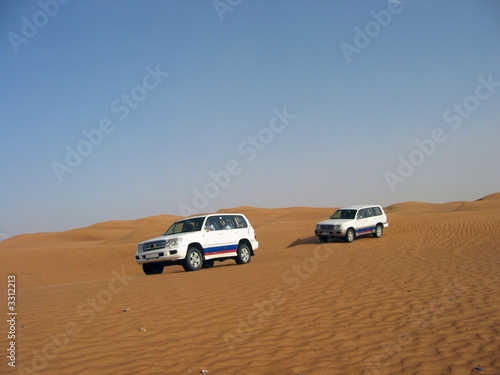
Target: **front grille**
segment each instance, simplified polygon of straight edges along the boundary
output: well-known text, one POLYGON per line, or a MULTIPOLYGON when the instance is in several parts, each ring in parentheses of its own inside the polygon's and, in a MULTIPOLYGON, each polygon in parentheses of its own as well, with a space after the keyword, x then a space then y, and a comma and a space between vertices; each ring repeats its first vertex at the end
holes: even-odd
POLYGON ((320 229, 323 230, 333 230, 334 228, 334 226, 332 225, 320 225, 320 229))
POLYGON ((158 241, 145 243, 142 245, 142 251, 150 251, 155 250, 162 249, 166 247, 166 240, 160 240, 162 241, 158 241))

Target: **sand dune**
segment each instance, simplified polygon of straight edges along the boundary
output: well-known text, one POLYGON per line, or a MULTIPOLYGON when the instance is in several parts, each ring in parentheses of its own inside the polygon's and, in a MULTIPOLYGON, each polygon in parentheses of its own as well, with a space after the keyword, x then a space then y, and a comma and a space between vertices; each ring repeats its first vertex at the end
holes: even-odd
MULTIPOLYGON (((20 235, 0 242, 2 278, 15 273, 17 286, 16 371, 7 366, 6 359, 0 366, 0 373, 75 374, 198 374, 205 369, 214 374, 500 374, 500 192, 472 202, 453 202, 442 204, 411 202, 396 204, 386 208, 390 224, 381 240, 365 236, 348 245, 339 240, 320 245, 314 236, 315 223, 328 217, 336 209, 299 207, 276 209, 240 207, 220 212, 241 212, 247 215, 255 228, 261 246, 249 265, 238 266, 233 262, 220 263, 211 269, 188 273, 180 267, 168 267, 162 275, 146 276, 133 259, 136 243, 160 234, 179 217, 164 215, 137 220, 107 222, 65 232, 20 235)), ((2 301, 7 301, 7 282, 0 291, 2 301)), ((5 349, 10 347, 5 333, 1 341, 5 349)), ((1 331, 8 332, 7 322, 3 319, 1 331)))

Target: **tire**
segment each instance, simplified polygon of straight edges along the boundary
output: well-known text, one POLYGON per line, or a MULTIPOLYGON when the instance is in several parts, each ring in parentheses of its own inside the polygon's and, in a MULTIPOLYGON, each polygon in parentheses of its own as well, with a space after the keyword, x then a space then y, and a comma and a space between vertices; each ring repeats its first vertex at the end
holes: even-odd
POLYGON ((351 228, 349 228, 346 233, 345 237, 344 238, 345 242, 350 243, 355 239, 355 233, 353 229, 351 228))
POLYGON ((251 251, 248 245, 244 243, 241 243, 238 247, 237 253, 237 257, 235 259, 236 263, 239 264, 246 264, 250 263, 251 259, 251 251))
POLYGON ((203 268, 212 268, 214 265, 214 260, 205 260, 203 263, 203 268))
POLYGON ((185 271, 197 271, 201 269, 203 265, 203 258, 201 253, 199 249, 195 247, 189 247, 185 258, 182 264, 185 271))
POLYGON ((142 267, 145 274, 148 275, 161 274, 163 271, 164 266, 156 263, 148 263, 146 264, 142 264, 142 267))
POLYGON ((327 237, 329 236, 318 236, 318 239, 320 243, 328 243, 329 238, 327 237))
POLYGON ((382 237, 383 233, 383 226, 381 224, 377 224, 376 229, 375 227, 375 232, 373 233, 373 237, 378 238, 382 237))

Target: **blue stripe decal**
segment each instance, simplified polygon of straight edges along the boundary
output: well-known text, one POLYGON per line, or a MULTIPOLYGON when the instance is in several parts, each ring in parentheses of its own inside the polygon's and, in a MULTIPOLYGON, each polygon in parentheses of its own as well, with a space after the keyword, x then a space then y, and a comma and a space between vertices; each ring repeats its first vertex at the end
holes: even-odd
POLYGON ((370 227, 357 230, 356 231, 357 234, 367 232, 373 231, 375 230, 375 226, 371 227, 370 227))
POLYGON ((214 247, 206 248, 204 250, 205 254, 211 254, 223 252, 227 252, 236 251, 238 247, 238 245, 237 244, 233 244, 231 245, 218 246, 214 247))

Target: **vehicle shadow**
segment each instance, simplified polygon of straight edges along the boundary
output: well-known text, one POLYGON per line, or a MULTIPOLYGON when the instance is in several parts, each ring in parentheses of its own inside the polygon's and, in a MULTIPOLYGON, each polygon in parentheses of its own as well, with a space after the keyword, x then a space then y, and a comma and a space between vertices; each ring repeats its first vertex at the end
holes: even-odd
MULTIPOLYGON (((289 248, 301 245, 309 245, 313 244, 317 245, 323 243, 320 243, 317 236, 312 236, 308 237, 301 237, 296 240, 286 247, 289 248)), ((326 243, 342 243, 345 241, 341 238, 330 238, 328 242, 326 243)))

